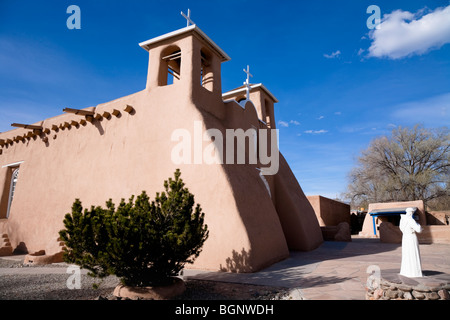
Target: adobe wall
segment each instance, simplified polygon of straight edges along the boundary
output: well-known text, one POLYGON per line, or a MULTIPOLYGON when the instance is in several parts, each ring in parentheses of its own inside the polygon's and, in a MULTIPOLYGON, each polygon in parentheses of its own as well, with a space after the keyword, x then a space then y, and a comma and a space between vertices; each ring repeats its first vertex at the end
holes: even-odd
MULTIPOLYGON (((443 243, 450 244, 450 226, 444 225, 427 225, 422 227, 422 232, 417 234, 418 239, 421 244, 443 243)), ((386 222, 382 222, 379 229, 380 237, 380 241, 386 243, 402 243, 402 233, 398 226, 394 226, 392 223, 386 222)))
MULTIPOLYGON (((210 235, 195 266, 200 268, 215 270, 227 265, 227 258, 232 258, 234 251, 246 256, 246 271, 257 269, 288 256, 288 249, 276 212, 257 171, 251 171, 242 166, 234 166, 225 171, 222 165, 174 165, 171 160, 171 133, 178 128, 185 128, 194 135, 192 123, 196 120, 203 121, 202 116, 190 102, 174 98, 170 91, 174 89, 169 86, 145 91, 98 106, 96 112, 100 114, 104 111, 121 110, 126 103, 135 107, 135 115, 122 112, 121 118, 113 117, 49 134, 47 143, 43 142, 41 137, 13 144, 1 156, 1 164, 11 163, 21 159, 20 174, 7 228, 13 248, 20 246, 30 253, 45 249, 47 254, 53 254, 50 247, 54 247, 65 213, 69 212, 75 198, 80 198, 84 206, 103 205, 111 197, 116 204, 123 198, 128 198, 145 190, 153 197, 156 192, 163 190, 163 181, 172 176, 175 169, 179 167, 184 181, 205 213, 210 235)), ((74 115, 67 114, 44 121, 43 126, 48 127, 78 118, 74 115)))
POLYGON ((298 250, 307 251, 312 250, 318 247, 323 243, 323 239, 319 224, 315 215, 312 207, 303 192, 298 182, 287 163, 282 154, 280 152, 280 168, 278 174, 274 176, 276 185, 275 193, 276 201, 276 208, 279 215, 286 239, 291 250, 298 250))
POLYGON ((445 243, 450 244, 450 226, 446 225, 426 225, 428 226, 423 226, 423 230, 419 235, 418 233, 418 238, 420 243, 445 243))
MULTIPOLYGON (((259 195, 255 194, 255 202, 260 196, 269 199, 272 203, 269 210, 274 210, 270 215, 275 215, 279 220, 285 240, 289 249, 306 251, 314 249, 322 244, 323 239, 318 222, 313 210, 288 164, 281 153, 279 153, 279 166, 278 173, 273 176, 266 176, 270 189, 270 194, 259 195)), ((216 117, 202 108, 202 103, 198 102, 199 108, 204 118, 206 129, 212 128, 219 129, 225 137, 225 130, 241 128, 245 131, 252 128, 261 129, 267 129, 266 125, 259 121, 256 109, 250 101, 243 107, 236 102, 221 103, 226 112, 225 121, 221 121, 216 117)), ((228 177, 236 189, 241 189, 234 194, 244 207, 248 206, 248 196, 253 193, 252 188, 249 189, 248 181, 244 177, 244 173, 231 173, 244 168, 253 175, 259 176, 255 183, 263 186, 257 167, 265 167, 259 163, 255 165, 224 165, 226 171, 230 173, 228 177)), ((251 212, 258 212, 253 205, 247 208, 251 212)), ((222 158, 226 158, 226 147, 222 158)), ((201 97, 201 93, 196 96, 201 97)))
POLYGON ((307 196, 308 200, 311 204, 317 217, 320 226, 337 226, 339 223, 344 222, 348 223, 350 226, 350 205, 324 197, 319 195, 314 196, 307 196))
POLYGON ((450 221, 450 211, 428 211, 426 212, 427 224, 432 225, 448 225, 450 221))
MULTIPOLYGON (((181 177, 205 213, 205 221, 210 231, 202 252, 192 268, 248 272, 255 271, 287 257, 290 249, 310 250, 319 246, 323 240, 314 212, 285 160, 281 155, 279 174, 267 178, 271 189, 272 198, 254 165, 206 164, 193 158, 191 164, 175 164, 172 160, 173 147, 179 142, 170 140, 175 129, 185 129, 194 139, 197 134, 194 123, 202 122, 202 130, 215 128, 224 133, 226 128, 260 126, 255 110, 251 108, 229 111, 217 91, 211 92, 202 87, 199 81, 187 81, 182 79, 197 79, 196 62, 193 54, 199 46, 193 36, 175 40, 184 55, 181 67, 181 80, 170 86, 156 86, 150 75, 146 90, 88 109, 95 111, 96 121, 79 123, 85 118, 72 114, 63 114, 40 122, 45 131, 39 135, 28 136, 29 130, 17 129, 0 134, 0 138, 9 142, 1 149, 0 166, 21 161, 19 177, 9 219, 2 221, 2 228, 8 233, 12 246, 31 253, 44 250, 48 256, 60 249, 57 242, 58 231, 63 228, 63 216, 70 211, 75 198, 80 198, 84 207, 102 205, 110 198, 117 204, 121 199, 140 194, 144 190, 153 198, 155 193, 163 190, 163 181, 173 176, 176 167, 181 169, 181 177), (130 113, 123 111, 128 104, 135 110, 130 113)), ((0 168, 0 177, 4 177, 6 168, 0 168)), ((149 62, 154 61, 154 55, 150 54, 149 62)))

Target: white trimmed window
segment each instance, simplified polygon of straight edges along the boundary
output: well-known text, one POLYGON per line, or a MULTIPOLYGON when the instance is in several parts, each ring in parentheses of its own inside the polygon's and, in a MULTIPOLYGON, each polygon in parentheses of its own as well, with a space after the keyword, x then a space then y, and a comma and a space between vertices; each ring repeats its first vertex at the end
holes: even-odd
POLYGON ((12 168, 13 171, 10 183, 10 187, 8 201, 8 205, 7 209, 6 218, 9 218, 10 210, 12 203, 16 186, 18 178, 19 172, 19 167, 15 167, 17 168, 12 168))
POLYGON ((23 161, 20 161, 1 166, 2 173, 6 169, 6 175, 1 174, 7 180, 0 181, 5 187, 0 195, 0 218, 4 219, 9 217, 12 204, 16 189, 19 173, 19 168, 23 161))

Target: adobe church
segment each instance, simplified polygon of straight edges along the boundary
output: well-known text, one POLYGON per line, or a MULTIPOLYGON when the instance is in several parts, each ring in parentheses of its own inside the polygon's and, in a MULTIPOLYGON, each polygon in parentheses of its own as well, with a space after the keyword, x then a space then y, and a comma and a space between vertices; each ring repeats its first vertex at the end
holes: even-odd
POLYGON ((69 212, 75 199, 79 198, 85 208, 94 205, 104 206, 109 197, 116 203, 145 191, 151 197, 163 190, 163 182, 172 176, 177 167, 181 169, 181 177, 205 213, 205 222, 208 226, 209 236, 200 255, 191 267, 201 269, 253 272, 286 258, 291 250, 308 251, 316 248, 324 241, 315 213, 285 159, 280 153, 277 174, 261 175, 267 164, 259 159, 254 163, 233 164, 216 162, 173 163, 173 151, 178 142, 172 139, 173 132, 181 128, 195 136, 195 124, 201 124, 202 130, 214 129, 225 134, 227 129, 275 129, 274 106, 278 99, 261 84, 248 84, 222 94, 221 79, 221 64, 229 60, 229 56, 195 25, 186 27, 141 43, 141 47, 149 53, 148 75, 145 90, 92 107, 80 109, 65 108, 62 114, 33 124, 13 123, 15 129, 0 134, 0 232, 2 236, 0 255, 38 252, 45 257, 60 257, 61 245, 58 241, 58 231, 62 229, 64 215, 69 212))

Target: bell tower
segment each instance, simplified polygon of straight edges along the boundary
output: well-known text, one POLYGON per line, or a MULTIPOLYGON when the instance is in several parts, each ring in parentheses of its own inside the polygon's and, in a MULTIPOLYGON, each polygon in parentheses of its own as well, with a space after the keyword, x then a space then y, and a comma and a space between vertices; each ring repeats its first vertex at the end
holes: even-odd
POLYGON ((221 99, 222 92, 221 85, 221 63, 230 60, 230 57, 219 47, 202 31, 194 24, 190 26, 188 21, 188 26, 164 35, 148 40, 139 44, 144 49, 149 52, 149 62, 146 89, 151 91, 154 90, 159 90, 164 87, 170 87, 176 89, 178 93, 182 92, 188 94, 194 101, 196 97, 205 95, 221 99))

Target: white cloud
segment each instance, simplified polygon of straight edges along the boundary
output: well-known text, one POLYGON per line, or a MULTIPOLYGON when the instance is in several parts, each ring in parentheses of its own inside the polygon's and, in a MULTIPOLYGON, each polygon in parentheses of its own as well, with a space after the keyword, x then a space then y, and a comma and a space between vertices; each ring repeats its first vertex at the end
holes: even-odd
POLYGON ((317 120, 321 120, 325 118, 322 114, 321 116, 318 117, 317 120))
POLYGON ((340 50, 338 50, 336 51, 331 53, 330 55, 326 54, 323 55, 325 58, 330 59, 339 57, 341 53, 340 50))
POLYGON ((289 123, 281 120, 279 120, 278 123, 279 126, 284 127, 289 127, 289 123))
POLYGON ((320 130, 308 130, 304 131, 304 133, 311 134, 321 134, 326 133, 329 131, 322 129, 320 130))
POLYGON ((294 120, 290 120, 290 123, 296 125, 300 125, 300 123, 298 121, 294 120))
POLYGON ((368 56, 381 58, 385 57, 393 59, 399 59, 415 54, 420 55, 434 49, 438 49, 445 44, 450 42, 450 5, 444 8, 438 8, 424 16, 424 9, 420 10, 414 14, 408 11, 396 10, 389 14, 385 14, 378 29, 373 29, 369 34, 372 43, 368 50, 369 52, 368 56))
POLYGON ((336 115, 340 115, 343 113, 341 111, 337 111, 333 113, 336 115))

